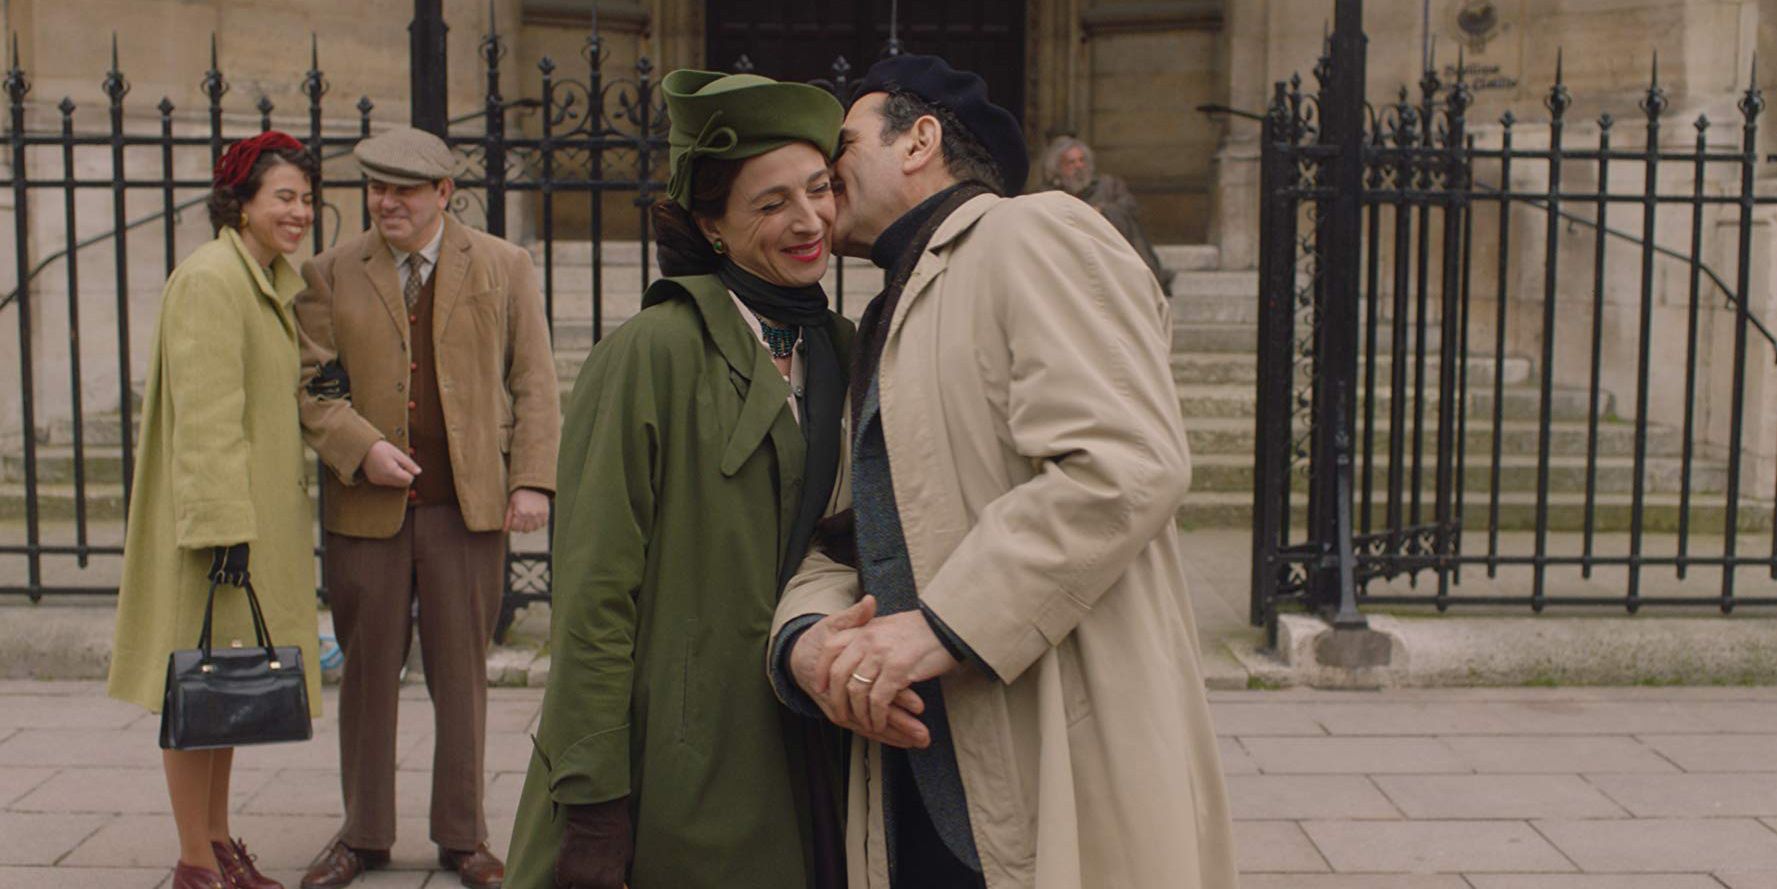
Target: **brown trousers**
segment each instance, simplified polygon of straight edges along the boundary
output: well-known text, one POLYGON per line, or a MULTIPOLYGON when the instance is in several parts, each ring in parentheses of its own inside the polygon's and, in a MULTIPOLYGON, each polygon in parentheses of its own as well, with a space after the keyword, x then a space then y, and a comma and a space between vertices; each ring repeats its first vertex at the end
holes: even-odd
POLYGON ((340 838, 355 849, 386 850, 395 842, 396 728, 401 669, 407 657, 417 599, 417 622, 426 682, 436 715, 431 795, 431 840, 447 849, 472 850, 488 836, 483 808, 487 650, 500 607, 506 541, 503 532, 469 532, 456 504, 413 506, 401 530, 390 539, 365 539, 327 533, 327 581, 336 634, 345 656, 339 699, 340 758, 346 822, 340 838))

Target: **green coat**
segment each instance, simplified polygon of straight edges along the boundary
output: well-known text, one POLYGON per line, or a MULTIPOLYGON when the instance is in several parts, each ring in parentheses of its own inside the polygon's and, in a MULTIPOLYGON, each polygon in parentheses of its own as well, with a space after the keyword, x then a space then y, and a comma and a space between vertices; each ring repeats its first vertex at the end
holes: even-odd
MULTIPOLYGON (((789 889, 805 886, 801 746, 763 671, 781 561, 803 482, 805 439, 787 404, 788 387, 718 279, 705 276, 663 280, 649 289, 644 310, 593 350, 576 382, 563 428, 553 565, 551 670, 533 755, 516 819, 505 885, 510 889, 551 888, 561 826, 559 805, 595 803, 630 796, 636 845, 629 889, 789 889)), ((836 348, 845 361, 852 331, 846 320, 831 315, 836 348)))
MULTIPOLYGON (((168 653, 195 646, 201 629, 213 546, 250 542, 249 569, 275 644, 301 646, 312 716, 321 712, 313 543, 314 512, 309 499, 296 397, 299 374, 297 335, 290 304, 303 281, 282 256, 266 271, 253 260, 235 231, 227 228, 177 266, 166 285, 150 361, 128 523, 108 692, 158 712, 162 702, 168 653)), ((245 594, 229 586, 218 591, 214 629, 216 644, 252 643, 253 631, 245 594)))

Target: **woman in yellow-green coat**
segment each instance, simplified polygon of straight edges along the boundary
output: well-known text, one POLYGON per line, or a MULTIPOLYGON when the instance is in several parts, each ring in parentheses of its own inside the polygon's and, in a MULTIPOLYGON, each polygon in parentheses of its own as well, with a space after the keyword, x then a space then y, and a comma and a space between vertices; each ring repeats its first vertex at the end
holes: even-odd
MULTIPOLYGON (((169 654, 197 643, 212 579, 236 583, 250 576, 276 644, 301 646, 312 715, 320 715, 313 530, 297 404, 300 364, 292 301, 303 282, 284 255, 298 249, 313 223, 313 188, 320 172, 315 160, 293 137, 273 131, 234 144, 217 163, 208 208, 217 236, 180 263, 167 282, 148 370, 140 448, 136 461, 108 689, 111 696, 160 711, 169 654)), ((172 889, 278 886, 258 873, 243 845, 228 832, 228 785, 233 750, 162 751, 181 846, 172 889)), ((246 595, 232 584, 217 590, 214 635, 218 645, 254 638, 246 595)))

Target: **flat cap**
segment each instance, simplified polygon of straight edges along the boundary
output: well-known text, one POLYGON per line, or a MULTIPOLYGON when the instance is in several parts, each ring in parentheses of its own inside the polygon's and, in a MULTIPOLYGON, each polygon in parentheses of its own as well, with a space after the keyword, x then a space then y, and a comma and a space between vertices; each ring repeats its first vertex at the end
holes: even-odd
POLYGON ((458 169, 457 159, 443 140, 434 134, 411 127, 397 127, 358 142, 352 152, 367 178, 395 185, 418 185, 454 177, 458 169))
POLYGON ((835 151, 844 111, 837 99, 824 89, 806 84, 781 82, 759 75, 680 69, 670 73, 661 81, 670 121, 669 140, 671 173, 667 197, 689 209, 693 167, 699 158, 746 159, 797 141, 809 142, 830 159, 835 151))
POLYGON ((1029 155, 1022 128, 1011 112, 989 100, 985 81, 975 73, 955 70, 943 58, 927 55, 903 54, 880 60, 868 70, 857 91, 859 96, 875 92, 905 92, 950 111, 989 154, 998 170, 1007 196, 1017 195, 1024 189, 1029 171, 1029 155))

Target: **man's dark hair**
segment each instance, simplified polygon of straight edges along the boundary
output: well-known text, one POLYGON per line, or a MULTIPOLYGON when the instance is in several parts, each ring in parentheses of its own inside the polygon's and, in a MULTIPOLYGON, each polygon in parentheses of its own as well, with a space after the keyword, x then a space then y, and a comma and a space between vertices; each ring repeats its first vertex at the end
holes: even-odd
POLYGON ((268 171, 279 164, 289 164, 296 167, 302 172, 312 189, 320 179, 320 164, 307 149, 270 148, 262 152, 255 161, 246 179, 237 186, 214 186, 206 201, 206 210, 214 232, 226 227, 237 227, 241 223, 243 206, 256 196, 268 171))
POLYGON ((992 157, 986 149, 949 109, 929 102, 914 93, 902 90, 890 90, 880 109, 883 124, 879 135, 883 143, 888 144, 909 130, 919 118, 930 114, 941 126, 941 151, 947 170, 959 181, 978 181, 998 195, 1005 195, 1005 183, 992 157))

